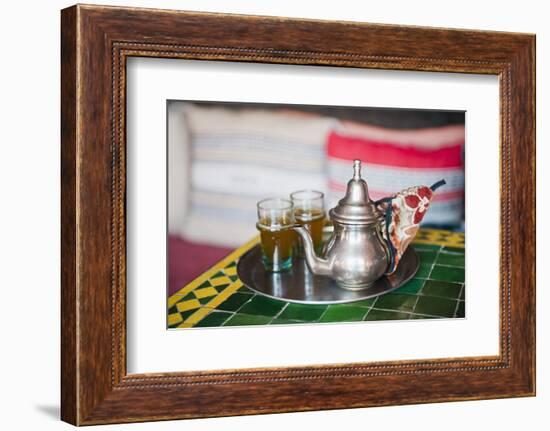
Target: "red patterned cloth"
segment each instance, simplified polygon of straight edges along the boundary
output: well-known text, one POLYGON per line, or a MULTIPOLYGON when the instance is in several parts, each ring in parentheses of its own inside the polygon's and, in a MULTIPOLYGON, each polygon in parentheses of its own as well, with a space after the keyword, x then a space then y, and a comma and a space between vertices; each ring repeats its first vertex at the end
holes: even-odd
MULTIPOLYGON (((387 223, 385 235, 392 248, 392 261, 388 273, 394 272, 405 251, 414 238, 419 228, 421 222, 426 214, 432 200, 434 193, 430 187, 422 186, 416 186, 405 189, 391 198, 391 210, 387 215, 387 223)), ((384 206, 384 210, 388 212, 388 201, 384 206)))

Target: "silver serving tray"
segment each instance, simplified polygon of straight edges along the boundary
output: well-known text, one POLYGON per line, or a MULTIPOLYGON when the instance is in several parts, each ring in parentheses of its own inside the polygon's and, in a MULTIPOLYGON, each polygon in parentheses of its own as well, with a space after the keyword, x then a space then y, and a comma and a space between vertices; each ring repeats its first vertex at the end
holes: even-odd
POLYGON ((415 275, 419 267, 420 262, 417 254, 413 248, 409 247, 403 256, 394 274, 380 278, 371 286, 365 289, 353 291, 340 287, 335 281, 328 277, 315 275, 309 270, 304 259, 300 258, 296 259, 291 270, 285 272, 275 273, 266 271, 261 261, 261 253, 260 246, 256 245, 240 258, 237 265, 237 272, 240 279, 247 287, 260 294, 273 298, 296 303, 309 304, 324 304, 347 303, 375 297, 392 291, 400 287, 415 275))

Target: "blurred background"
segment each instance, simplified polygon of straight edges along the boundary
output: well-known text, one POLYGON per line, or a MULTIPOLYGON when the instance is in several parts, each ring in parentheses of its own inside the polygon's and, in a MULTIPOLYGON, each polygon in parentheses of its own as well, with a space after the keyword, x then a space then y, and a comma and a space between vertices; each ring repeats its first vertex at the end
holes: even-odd
POLYGON ((464 230, 464 170, 465 112, 451 111, 234 103, 168 101, 168 213, 169 295, 181 288, 230 252, 256 235, 256 201, 273 196, 288 197, 291 192, 302 189, 313 189, 325 192, 326 210, 332 208, 345 193, 345 187, 352 174, 352 160, 361 159, 363 163, 363 177, 368 181, 370 196, 374 200, 391 195, 411 186, 430 185, 443 178, 447 181, 446 186, 438 190, 423 222, 423 226, 456 230, 464 230))

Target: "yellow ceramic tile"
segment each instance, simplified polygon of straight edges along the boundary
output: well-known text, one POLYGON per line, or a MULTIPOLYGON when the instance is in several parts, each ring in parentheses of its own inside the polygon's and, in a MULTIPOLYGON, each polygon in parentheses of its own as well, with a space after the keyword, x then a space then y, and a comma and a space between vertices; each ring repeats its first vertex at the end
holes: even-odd
POLYGON ((229 284, 231 283, 231 281, 228 277, 222 276, 212 279, 209 280, 209 283, 214 286, 217 286, 229 284))
POLYGON ((168 317, 168 324, 169 326, 173 326, 178 324, 183 321, 183 319, 179 313, 175 313, 173 314, 169 314, 168 317))
POLYGON ((413 243, 420 244, 427 244, 444 246, 453 247, 457 247, 464 248, 464 234, 459 232, 453 232, 444 230, 430 229, 420 229, 413 243))
POLYGON ((207 287, 205 288, 197 289, 193 291, 194 295, 199 299, 211 296, 214 296, 218 294, 218 291, 212 287, 207 287))
POLYGON ((229 276, 232 276, 237 274, 237 267, 235 266, 232 267, 224 269, 224 273, 229 276))
POLYGON ((185 322, 181 323, 181 324, 176 327, 178 328, 189 328, 193 326, 193 324, 190 324, 186 322, 185 322))
POLYGON ((452 247, 459 247, 464 248, 465 244, 464 243, 464 238, 462 237, 454 236, 448 240, 446 245, 452 247))
POLYGON ((201 306, 200 302, 196 299, 191 299, 193 300, 188 300, 180 302, 176 304, 176 307, 179 312, 182 312, 193 309, 198 308, 201 306))

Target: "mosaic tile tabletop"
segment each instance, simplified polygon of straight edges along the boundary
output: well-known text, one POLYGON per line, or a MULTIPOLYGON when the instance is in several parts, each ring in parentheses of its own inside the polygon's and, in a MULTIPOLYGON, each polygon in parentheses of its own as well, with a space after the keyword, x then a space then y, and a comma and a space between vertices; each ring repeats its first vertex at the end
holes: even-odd
POLYGON ((464 243, 464 234, 443 230, 421 229, 412 245, 420 257, 420 267, 414 278, 396 290, 378 297, 345 304, 319 305, 307 305, 272 299, 256 293, 242 284, 237 275, 236 266, 238 258, 258 242, 258 237, 237 249, 200 276, 168 298, 167 327, 172 328, 213 327, 234 326, 321 323, 442 318, 463 318, 465 314, 464 268, 465 264, 464 243))

